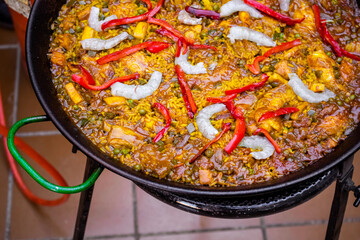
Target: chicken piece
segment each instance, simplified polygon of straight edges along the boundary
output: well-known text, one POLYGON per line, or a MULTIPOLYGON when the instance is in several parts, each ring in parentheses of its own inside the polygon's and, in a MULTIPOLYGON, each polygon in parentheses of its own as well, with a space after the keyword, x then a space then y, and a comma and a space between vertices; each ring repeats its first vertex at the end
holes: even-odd
POLYGON ((60 28, 63 28, 64 30, 68 30, 73 27, 74 27, 74 26, 76 22, 76 20, 75 16, 66 16, 68 17, 64 18, 60 25, 60 28))
POLYGON ((294 9, 294 13, 293 18, 296 19, 300 19, 304 17, 306 18, 300 23, 298 23, 294 26, 296 31, 300 33, 301 33, 302 37, 306 39, 311 41, 311 38, 316 36, 317 32, 316 30, 313 11, 311 7, 308 3, 301 0, 294 0, 293 4, 290 5, 295 6, 299 6, 294 9))
POLYGON ((78 17, 80 21, 88 19, 89 15, 90 15, 91 7, 87 7, 82 10, 78 12, 77 17, 78 17))
POLYGON ((345 82, 349 82, 351 80, 355 78, 356 71, 356 67, 352 64, 348 62, 349 61, 345 59, 341 62, 340 71, 341 77, 343 78, 345 82))
POLYGON ((66 57, 63 53, 59 52, 53 52, 51 55, 51 61, 52 63, 63 67, 64 65, 65 67, 66 61, 66 57))
POLYGON ((136 145, 141 144, 145 137, 141 135, 129 128, 121 126, 112 126, 108 136, 108 141, 111 146, 118 147, 123 146, 132 147, 136 145))
POLYGON ((284 78, 287 79, 289 79, 288 74, 292 72, 292 71, 288 65, 288 64, 287 60, 283 60, 281 61, 275 65, 275 72, 276 72, 284 78))
POLYGON ((93 77, 97 85, 100 85, 109 80, 113 78, 114 74, 114 70, 110 64, 98 65, 95 58, 94 58, 84 55, 82 58, 83 65, 90 73, 93 77))
POLYGON ((141 52, 137 52, 133 54, 125 57, 120 60, 121 64, 122 64, 128 68, 131 72, 137 72, 141 75, 143 75, 148 67, 148 65, 147 61, 145 57, 145 53, 141 52))
POLYGON ((75 36, 74 36, 70 34, 66 33, 67 34, 58 35, 57 40, 58 42, 59 40, 59 45, 67 50, 70 50, 73 46, 76 40, 75 36))
POLYGON ((317 131, 325 133, 328 135, 341 135, 343 131, 344 131, 346 126, 345 127, 346 122, 345 119, 340 116, 326 116, 320 123, 316 128, 317 131))
POLYGON ((338 90, 345 91, 344 87, 337 83, 334 74, 333 66, 335 65, 335 61, 328 56, 321 50, 319 50, 314 52, 310 55, 307 58, 308 63, 310 68, 321 73, 320 77, 318 78, 319 82, 324 83, 328 89, 335 91, 338 90))
POLYGON ((200 184, 205 185, 209 185, 212 181, 213 178, 210 170, 199 170, 199 178, 200 184))
POLYGON ((137 12, 134 10, 138 8, 136 4, 130 0, 124 0, 120 2, 122 3, 121 4, 117 3, 111 4, 109 1, 109 9, 110 15, 116 15, 118 19, 122 18, 129 17, 137 15, 137 12))
POLYGON ((353 41, 351 42, 345 46, 345 49, 346 51, 360 54, 360 41, 353 41))

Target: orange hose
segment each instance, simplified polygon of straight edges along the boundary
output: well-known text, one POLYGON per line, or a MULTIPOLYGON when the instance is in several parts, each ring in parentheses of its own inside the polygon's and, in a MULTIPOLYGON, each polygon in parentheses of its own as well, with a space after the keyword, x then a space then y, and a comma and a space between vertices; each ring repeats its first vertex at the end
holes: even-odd
MULTIPOLYGON (((26 185, 21 176, 17 168, 16 163, 14 159, 8 149, 7 144, 6 138, 9 130, 6 128, 6 124, 1 93, 0 90, 0 133, 3 137, 3 142, 10 168, 13 174, 15 180, 20 190, 24 195, 28 199, 34 203, 41 205, 49 206, 53 206, 58 205, 64 202, 68 199, 70 195, 66 194, 59 198, 54 200, 43 199, 34 195, 31 191, 26 185)), ((17 137, 14 138, 15 145, 35 161, 55 179, 59 185, 64 186, 69 186, 64 179, 56 169, 44 158, 21 139, 17 137)))

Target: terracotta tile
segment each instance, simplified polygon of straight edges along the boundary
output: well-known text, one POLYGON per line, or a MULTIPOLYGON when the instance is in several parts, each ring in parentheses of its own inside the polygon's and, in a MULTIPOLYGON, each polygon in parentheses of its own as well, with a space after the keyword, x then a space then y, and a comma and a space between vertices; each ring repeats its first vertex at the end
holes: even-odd
POLYGON ((344 223, 342 226, 342 227, 340 234, 340 240, 358 240, 359 238, 359 236, 360 222, 356 222, 352 223, 344 223))
POLYGON ((245 219, 222 219, 206 217, 193 214, 177 209, 158 200, 146 193, 141 189, 137 189, 138 212, 139 226, 139 232, 142 233, 160 232, 191 230, 201 229, 222 228, 229 228, 260 225, 260 221, 259 218, 245 219))
POLYGON ((8 169, 8 165, 5 159, 5 156, 2 143, 2 139, 1 141, 0 154, 0 165, 4 167, 0 167, 0 183, 1 181, 0 190, 0 231, 3 235, 5 229, 6 213, 7 202, 8 192, 8 176, 9 174, 8 169))
MULTIPOLYGON (((24 68, 21 68, 20 77, 19 102, 18 100, 18 111, 17 118, 18 120, 26 117, 38 115, 44 115, 45 113, 40 104, 37 98, 33 89, 30 81, 24 68)), ((32 124, 28 126, 24 126, 19 132, 40 131, 56 130, 55 126, 50 122, 43 122, 36 124, 32 124)))
POLYGON ((325 237, 326 229, 326 225, 310 225, 308 226, 302 226, 286 227, 272 228, 268 228, 267 231, 268 240, 290 240, 288 239, 295 240, 313 240, 324 239, 325 237))
MULTIPOLYGON (((11 222, 11 239, 34 238, 68 237, 72 236, 75 222, 79 198, 80 194, 73 194, 66 203, 55 207, 37 206, 26 200, 20 193, 17 188, 14 188, 11 222)), ((71 154, 71 145, 63 136, 53 136, 49 137, 34 137, 25 139, 28 143, 49 161, 63 176, 70 185, 76 185, 82 182, 85 163, 85 156, 80 153, 76 154, 71 154)), ((53 199, 58 197, 58 195, 42 188, 41 186, 34 181, 22 170, 25 182, 27 183, 34 193, 44 198, 53 199)), ((41 169, 29 159, 27 158, 33 167, 47 179, 52 182, 54 181, 41 169)))
POLYGON ((124 178, 105 169, 104 171, 96 183, 96 185, 92 201, 87 227, 86 236, 133 234, 134 230, 132 183, 124 178))
POLYGON ((17 38, 15 33, 14 30, 10 30, 2 28, 0 28, 0 44, 9 44, 18 43, 17 38))
POLYGON ((14 102, 14 84, 16 69, 16 64, 17 50, 15 49, 8 49, 6 50, 0 50, 1 57, 0 60, 0 71, 1 75, 0 82, 0 86, 4 108, 5 113, 7 122, 9 123, 9 117, 12 112, 12 110, 14 102))
POLYGON ((169 240, 167 239, 176 240, 184 240, 182 239, 191 240, 204 240, 202 239, 211 240, 217 240, 221 239, 232 240, 246 240, 250 239, 255 240, 263 240, 262 234, 260 229, 249 229, 251 230, 231 231, 208 232, 198 233, 194 233, 178 234, 174 235, 154 236, 142 237, 139 239, 144 240, 169 240))
MULTIPOLYGON (((345 218, 360 218, 360 207, 357 208, 353 207, 353 202, 354 204, 355 198, 353 192, 350 192, 349 197, 349 198, 345 214, 345 218)), ((359 151, 355 154, 354 161, 354 173, 353 178, 352 178, 356 186, 360 185, 360 151, 359 151)))

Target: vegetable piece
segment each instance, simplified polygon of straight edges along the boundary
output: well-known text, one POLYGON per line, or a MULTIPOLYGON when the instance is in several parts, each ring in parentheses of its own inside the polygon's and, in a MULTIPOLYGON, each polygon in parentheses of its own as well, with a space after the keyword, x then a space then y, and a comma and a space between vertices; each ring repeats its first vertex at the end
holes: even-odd
POLYGON ((191 90, 185 78, 185 76, 184 72, 180 66, 179 65, 175 65, 175 69, 182 93, 184 101, 186 105, 188 112, 189 117, 192 119, 197 110, 197 107, 192 95, 191 90))
POLYGON ((232 27, 231 27, 228 35, 226 36, 230 39, 231 43, 235 43, 235 40, 247 40, 252 41, 256 43, 260 46, 274 47, 276 46, 276 42, 275 42, 268 36, 263 33, 256 31, 246 27, 234 26, 232 27))
POLYGON ((274 147, 276 152, 279 153, 281 153, 281 149, 274 139, 271 137, 268 131, 262 128, 258 128, 254 133, 253 135, 256 135, 261 132, 261 134, 262 132, 265 136, 274 147))
POLYGON ((241 111, 237 111, 237 107, 236 109, 234 102, 232 100, 224 103, 226 107, 234 118, 236 119, 241 118, 243 117, 243 113, 241 111))
POLYGON ((345 56, 349 58, 353 59, 357 61, 360 61, 360 56, 355 55, 347 51, 340 46, 336 41, 328 30, 326 26, 326 21, 322 20, 321 21, 319 9, 317 5, 313 5, 312 9, 313 9, 315 20, 315 25, 318 31, 324 42, 330 44, 337 56, 340 57, 345 56))
POLYGON ((127 101, 126 100, 124 97, 120 97, 114 96, 116 97, 106 97, 103 99, 107 105, 112 106, 117 106, 126 104, 127 101))
POLYGON ((72 82, 65 84, 65 89, 67 92, 72 101, 76 104, 77 104, 83 101, 84 100, 80 93, 77 91, 73 83, 72 82))
POLYGON ((316 93, 307 88, 300 78, 294 73, 287 74, 289 75, 290 80, 288 83, 289 86, 291 86, 296 95, 297 95, 304 101, 312 103, 318 103, 322 101, 327 101, 331 98, 335 98, 336 94, 331 91, 327 89, 325 89, 325 91, 321 93, 316 93))
POLYGON ((255 0, 244 0, 245 3, 257 9, 262 12, 263 12, 272 17, 280 21, 281 22, 286 23, 286 24, 291 26, 297 24, 295 23, 300 23, 306 18, 304 17, 301 19, 293 19, 287 16, 277 12, 268 7, 263 4, 258 2, 255 0))
POLYGON ((146 12, 146 13, 139 15, 131 17, 127 17, 119 19, 113 19, 109 21, 104 22, 101 26, 101 29, 104 30, 110 27, 112 27, 116 26, 129 24, 146 20, 148 18, 149 12, 146 12))
POLYGON ((202 74, 207 73, 207 71, 205 67, 203 62, 200 62, 195 65, 193 65, 187 61, 187 60, 189 53, 188 51, 186 54, 181 53, 180 56, 175 58, 175 64, 180 66, 186 74, 202 74))
POLYGON ((78 68, 81 70, 81 74, 84 78, 85 82, 89 84, 90 85, 95 85, 95 81, 91 75, 85 68, 80 65, 71 65, 78 68))
MULTIPOLYGON (((185 11, 188 13, 195 15, 197 17, 203 17, 212 18, 210 19, 216 20, 220 19, 220 14, 214 11, 208 10, 198 9, 190 6, 186 6, 188 7, 185 7, 185 11)), ((201 21, 200 22, 201 24, 201 21)))
POLYGON ((119 44, 122 41, 128 38, 129 34, 125 32, 122 33, 112 38, 105 40, 100 39, 96 38, 89 38, 81 41, 82 48, 88 50, 104 50, 112 48, 119 44))
POLYGON ((109 54, 98 59, 97 62, 98 64, 102 65, 109 62, 118 60, 119 59, 132 54, 142 49, 144 49, 148 50, 153 53, 159 52, 160 51, 168 47, 170 44, 163 42, 154 42, 148 41, 150 42, 145 42, 129 47, 113 53, 109 54))
POLYGON ((108 17, 101 21, 99 21, 99 15, 100 11, 99 8, 95 7, 91 7, 90 16, 89 14, 88 23, 89 27, 90 27, 95 30, 99 32, 105 29, 106 28, 102 28, 102 25, 107 22, 112 21, 117 19, 117 17, 116 15, 112 15, 108 17))
POLYGON ((160 103, 157 102, 152 105, 153 108, 157 108, 165 118, 166 122, 166 124, 164 128, 159 132, 158 133, 153 140, 154 143, 158 142, 164 135, 169 128, 171 123, 171 119, 170 114, 167 108, 160 103))
POLYGON ((213 180, 212 174, 210 170, 200 169, 199 172, 199 180, 200 184, 204 185, 211 184, 211 183, 213 180))
POLYGON ((175 36, 179 38, 183 38, 187 43, 192 44, 194 43, 194 40, 186 37, 184 36, 177 30, 167 22, 163 20, 160 19, 150 18, 148 19, 148 23, 150 23, 158 25, 162 27, 170 32, 175 36))
POLYGON ((212 97, 208 97, 207 100, 208 102, 215 103, 225 103, 234 99, 237 95, 236 93, 234 94, 228 95, 224 97, 218 98, 212 97))
POLYGON ((225 123, 222 127, 222 131, 213 139, 204 146, 189 162, 190 164, 194 162, 202 153, 206 151, 208 147, 219 140, 223 135, 225 133, 230 130, 231 126, 231 123, 225 123))
POLYGON ((268 158, 269 157, 274 153, 275 149, 273 145, 271 144, 267 138, 258 136, 245 136, 241 142, 239 146, 254 149, 261 149, 261 151, 252 152, 251 154, 254 158, 259 160, 268 158))
POLYGON ((202 23, 202 19, 200 18, 195 18, 191 17, 189 13, 187 11, 183 10, 181 10, 178 15, 178 19, 181 23, 189 25, 198 25, 202 23))
POLYGON ((240 116, 236 119, 236 124, 233 138, 230 141, 224 149, 228 154, 232 154, 231 153, 238 145, 244 137, 245 135, 246 126, 245 122, 245 118, 244 118, 242 113, 241 108, 236 108, 236 115, 240 116))
POLYGON ((225 94, 228 95, 238 94, 243 92, 246 91, 252 91, 256 90, 256 89, 261 87, 265 84, 269 77, 267 74, 262 74, 260 78, 261 81, 256 83, 253 83, 238 89, 229 90, 225 91, 225 94))
POLYGON ((245 12, 249 13, 252 17, 257 18, 262 18, 263 16, 259 11, 252 7, 246 4, 241 0, 232 0, 228 2, 221 6, 220 11, 220 17, 226 17, 231 15, 236 12, 240 11, 241 12, 245 12))
POLYGON ((154 71, 152 75, 147 84, 143 85, 133 85, 123 84, 119 82, 112 85, 111 88, 111 94, 114 96, 120 96, 124 97, 128 99, 133 99, 138 100, 144 98, 153 94, 158 88, 161 82, 162 77, 162 73, 157 71, 154 71))
POLYGON ((301 40, 299 39, 297 39, 290 42, 287 42, 280 45, 272 48, 266 52, 261 56, 259 56, 254 59, 253 64, 247 64, 247 66, 252 73, 254 74, 258 74, 260 73, 260 69, 259 62, 263 61, 264 60, 271 55, 277 53, 290 49, 296 46, 301 45, 301 40))
POLYGON ((265 113, 259 118, 258 122, 260 122, 269 118, 271 118, 283 115, 292 113, 300 111, 299 110, 299 109, 295 107, 283 107, 285 108, 281 108, 275 111, 269 111, 265 113))
POLYGON ((91 38, 93 38, 94 34, 95 34, 95 30, 88 26, 85 26, 82 36, 81 40, 82 39, 83 40, 91 38))
POLYGON ((156 33, 157 33, 170 38, 171 39, 175 42, 177 42, 179 39, 179 37, 175 36, 173 33, 162 27, 158 29, 157 28, 156 33))
POLYGON ((223 104, 214 104, 204 108, 200 111, 199 112, 197 117, 196 118, 196 122, 199 130, 205 138, 212 140, 218 133, 218 130, 213 127, 210 121, 211 116, 219 112, 226 110, 226 106, 223 104))
POLYGON ((148 25, 148 23, 144 22, 138 22, 136 26, 134 32, 134 37, 140 39, 144 39, 147 31, 148 25))
POLYGON ((137 73, 133 74, 132 74, 121 77, 115 78, 110 80, 99 86, 94 85, 90 85, 86 80, 86 79, 81 76, 73 74, 72 76, 72 80, 87 89, 92 90, 98 91, 106 89, 111 86, 115 83, 122 82, 130 80, 139 78, 139 74, 137 73))
POLYGON ((149 16, 147 17, 152 18, 156 13, 157 15, 157 13, 160 9, 164 1, 165 0, 159 0, 157 4, 155 6, 150 12, 149 10, 149 16))

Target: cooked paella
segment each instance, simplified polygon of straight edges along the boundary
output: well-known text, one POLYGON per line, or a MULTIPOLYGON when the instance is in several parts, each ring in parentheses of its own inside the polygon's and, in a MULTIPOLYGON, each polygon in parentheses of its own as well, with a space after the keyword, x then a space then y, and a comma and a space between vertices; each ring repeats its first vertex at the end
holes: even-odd
POLYGON ((276 179, 305 167, 328 154, 355 129, 360 119, 360 80, 357 74, 360 69, 360 17, 354 2, 346 0, 321 0, 317 2, 305 0, 127 0, 68 0, 51 26, 53 31, 48 53, 54 85, 63 108, 78 127, 99 149, 124 165, 154 177, 187 184, 215 186, 233 186, 256 183, 276 179))

